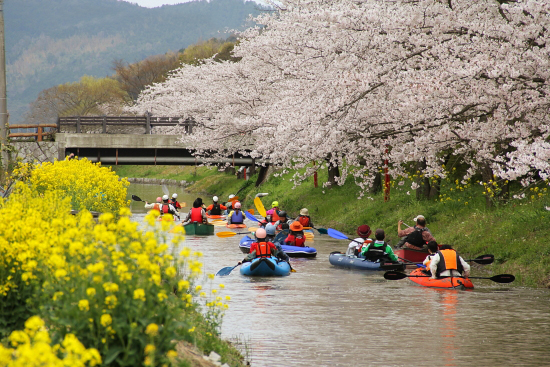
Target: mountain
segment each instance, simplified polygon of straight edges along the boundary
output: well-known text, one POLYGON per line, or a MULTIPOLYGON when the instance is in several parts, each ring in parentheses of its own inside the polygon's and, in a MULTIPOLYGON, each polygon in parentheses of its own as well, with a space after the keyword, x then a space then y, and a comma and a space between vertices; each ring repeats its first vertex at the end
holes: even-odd
POLYGON ((247 20, 250 15, 258 15, 260 11, 258 4, 252 1, 232 0, 195 1, 176 5, 167 5, 156 8, 145 8, 128 2, 112 0, 5 0, 4 5, 8 100, 8 108, 11 123, 19 122, 29 103, 33 101, 41 90, 60 84, 77 81, 84 75, 103 77, 114 74, 111 67, 114 60, 133 62, 139 61, 149 56, 179 50, 199 41, 213 37, 224 38, 229 36, 228 30, 241 29, 251 25, 247 20))

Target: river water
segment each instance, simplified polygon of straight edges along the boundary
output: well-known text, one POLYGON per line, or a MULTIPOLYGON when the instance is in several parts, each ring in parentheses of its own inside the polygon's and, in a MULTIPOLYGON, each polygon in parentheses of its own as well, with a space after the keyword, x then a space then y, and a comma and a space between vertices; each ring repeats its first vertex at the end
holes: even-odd
MULTIPOLYGON (((216 282, 225 283, 226 293, 232 297, 231 305, 224 318, 221 335, 227 339, 238 339, 247 344, 248 358, 252 366, 401 366, 420 365, 443 366, 550 366, 550 291, 543 289, 529 289, 483 280, 474 281, 475 289, 470 291, 440 290, 417 286, 407 279, 395 281, 384 280, 382 272, 361 272, 336 268, 329 264, 328 257, 331 251, 345 251, 348 243, 316 234, 314 241, 308 245, 317 248, 318 254, 315 259, 292 259, 291 263, 296 272, 287 277, 273 278, 254 278, 241 276, 237 267, 229 276, 216 278, 216 282)), ((205 273, 215 273, 223 267, 235 265, 244 256, 238 248, 239 236, 228 238, 188 236, 185 245, 203 253, 205 273)), ((150 201, 163 194, 161 186, 132 184, 128 192, 150 201)), ((186 202, 190 206, 195 197, 184 193, 181 188, 169 187, 170 193, 177 192, 179 202, 186 202)), ((144 214, 143 203, 132 202, 135 221, 142 221, 144 214)), ((472 276, 487 276, 474 268, 472 276)), ((202 200, 207 204, 211 199, 205 195, 202 200)), ((226 231, 224 227, 217 227, 215 231, 226 231)))

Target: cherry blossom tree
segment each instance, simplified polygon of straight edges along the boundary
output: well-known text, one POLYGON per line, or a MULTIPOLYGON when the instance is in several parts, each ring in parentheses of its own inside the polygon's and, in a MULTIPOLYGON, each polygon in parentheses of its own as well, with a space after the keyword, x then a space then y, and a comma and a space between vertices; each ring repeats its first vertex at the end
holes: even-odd
POLYGON ((540 0, 444 0, 288 0, 277 6, 278 11, 257 17, 257 26, 242 33, 233 55, 241 60, 235 63, 210 61, 198 66, 184 66, 174 72, 167 80, 143 91, 132 112, 192 116, 199 124, 193 135, 184 135, 181 141, 196 148, 198 153, 224 155, 237 152, 264 159, 287 170, 307 167, 304 173, 294 175, 298 182, 323 166, 340 167, 339 185, 351 176, 362 189, 371 185, 384 159, 389 159, 391 175, 402 175, 411 162, 421 162, 426 176, 446 176, 443 164, 452 156, 469 166, 465 179, 483 170, 507 180, 530 180, 549 177, 550 137, 549 97, 550 61, 550 3, 540 0))

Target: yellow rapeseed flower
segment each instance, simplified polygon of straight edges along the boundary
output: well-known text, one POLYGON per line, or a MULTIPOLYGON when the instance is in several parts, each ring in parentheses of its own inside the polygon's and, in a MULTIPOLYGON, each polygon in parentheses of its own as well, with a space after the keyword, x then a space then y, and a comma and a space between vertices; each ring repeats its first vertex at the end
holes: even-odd
POLYGON ((154 336, 158 334, 158 332, 159 328, 157 324, 153 323, 150 323, 146 328, 145 332, 147 335, 154 336))
POLYGON ((112 318, 110 314, 103 314, 100 318, 100 323, 105 327, 110 326, 112 322, 112 318))
POLYGON ((85 312, 89 311, 89 301, 85 299, 79 301, 78 306, 81 311, 85 311, 85 312))

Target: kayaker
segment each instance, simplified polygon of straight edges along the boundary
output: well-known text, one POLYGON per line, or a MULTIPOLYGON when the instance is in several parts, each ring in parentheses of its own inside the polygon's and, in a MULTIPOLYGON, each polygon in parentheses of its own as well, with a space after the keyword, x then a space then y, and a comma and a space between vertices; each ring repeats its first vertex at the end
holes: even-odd
POLYGON ((243 260, 238 263, 239 265, 245 262, 250 261, 258 257, 265 257, 276 256, 278 251, 276 247, 273 243, 266 240, 267 233, 265 229, 260 228, 255 232, 256 242, 251 243, 250 252, 243 260))
POLYGON ((429 230, 426 226, 426 221, 424 215, 418 215, 414 220, 416 224, 414 227, 410 227, 403 230, 401 230, 402 220, 398 220, 398 237, 405 237, 398 243, 397 247, 403 247, 412 249, 417 250, 423 250, 423 248, 427 243, 431 241, 435 241, 435 239, 429 230))
POLYGON ((162 197, 157 197, 156 199, 156 203, 151 203, 149 204, 146 200, 145 204, 145 208, 148 209, 152 209, 156 210, 160 212, 161 210, 162 197))
POLYGON ((300 210, 300 214, 296 219, 296 221, 299 221, 302 225, 304 227, 314 227, 314 225, 310 218, 309 213, 307 208, 303 208, 300 210))
POLYGON ((438 277, 453 276, 461 276, 468 277, 470 274, 470 265, 465 262, 462 257, 458 255, 454 249, 449 245, 442 245, 440 250, 431 257, 430 268, 432 275, 432 279, 437 279, 438 277))
POLYGON ((218 198, 219 197, 215 196, 213 198, 213 204, 210 205, 206 208, 207 214, 212 215, 220 215, 222 214, 222 210, 226 210, 228 208, 227 207, 218 203, 218 198))
POLYGON ((276 228, 274 224, 268 224, 265 226, 266 234, 266 240, 274 243, 278 251, 277 256, 278 259, 288 262, 290 260, 289 257, 283 250, 280 242, 275 242, 274 240, 276 236, 276 228))
POLYGON ((303 231, 303 227, 300 222, 296 221, 294 221, 289 227, 290 232, 286 239, 284 240, 284 244, 290 246, 304 247, 305 245, 305 241, 306 239, 303 231))
POLYGON ((427 275, 431 275, 430 266, 431 261, 432 257, 436 254, 439 249, 439 247, 436 241, 430 241, 427 245, 427 247, 429 254, 423 262, 423 265, 425 265, 425 269, 422 271, 427 275))
POLYGON ((205 210, 201 207, 201 203, 197 200, 193 201, 193 206, 190 210, 187 215, 187 217, 183 222, 184 225, 196 222, 201 223, 207 223, 207 219, 205 210))
POLYGON ((358 256, 361 252, 362 247, 374 241, 369 238, 372 232, 369 226, 365 224, 358 227, 356 231, 360 237, 355 239, 349 243, 347 252, 346 253, 347 256, 358 256))
POLYGON ((233 208, 233 203, 232 199, 235 198, 235 195, 231 194, 230 196, 229 194, 229 201, 225 204, 226 208, 226 212, 225 213, 226 215, 230 213, 230 212, 233 208))
POLYGON ((181 208, 182 208, 180 203, 177 201, 177 197, 178 197, 177 193, 174 193, 172 196, 172 200, 170 202, 174 207, 178 212, 181 208))
POLYGON ((160 210, 161 215, 167 214, 171 214, 179 219, 179 214, 173 205, 169 202, 169 198, 167 194, 162 197, 162 201, 163 201, 161 205, 160 210))
POLYGON ((274 213, 280 216, 279 211, 279 205, 278 201, 273 201, 272 204, 272 208, 266 211, 268 212, 265 213, 272 215, 272 217, 274 213))
MULTIPOLYGON (((284 223, 288 223, 290 227, 290 225, 294 222, 287 219, 287 213, 284 211, 280 211, 279 214, 279 218, 275 223, 277 231, 282 229, 282 224, 284 223)), ((303 228, 302 229, 303 231, 303 228)))
POLYGON ((385 237, 385 233, 383 229, 376 229, 375 234, 375 239, 374 243, 371 243, 362 249, 361 255, 365 257, 366 260, 369 260, 374 262, 378 261, 380 262, 389 260, 393 262, 398 262, 398 258, 393 252, 392 248, 384 241, 385 237))
POLYGON ((241 203, 237 201, 234 205, 234 210, 230 212, 228 216, 227 217, 227 224, 243 224, 244 219, 244 215, 241 210, 241 203))

